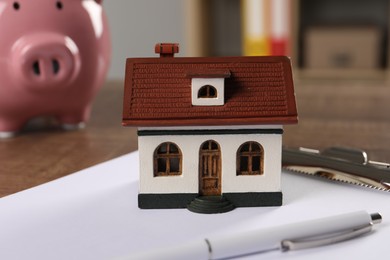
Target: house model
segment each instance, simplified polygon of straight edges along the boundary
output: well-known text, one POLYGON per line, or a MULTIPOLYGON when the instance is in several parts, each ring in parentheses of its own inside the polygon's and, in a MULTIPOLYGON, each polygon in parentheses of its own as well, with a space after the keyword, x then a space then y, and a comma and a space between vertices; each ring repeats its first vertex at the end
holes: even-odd
POLYGON ((157 44, 154 51, 161 56, 154 58, 127 58, 126 67, 123 113, 123 126, 138 126, 138 142, 140 161, 140 182, 138 200, 139 207, 143 209, 172 208, 182 208, 186 207, 195 212, 212 213, 228 211, 235 207, 282 206, 281 177, 281 157, 283 125, 297 123, 297 113, 290 60, 286 57, 173 57, 179 50, 178 44, 157 44))

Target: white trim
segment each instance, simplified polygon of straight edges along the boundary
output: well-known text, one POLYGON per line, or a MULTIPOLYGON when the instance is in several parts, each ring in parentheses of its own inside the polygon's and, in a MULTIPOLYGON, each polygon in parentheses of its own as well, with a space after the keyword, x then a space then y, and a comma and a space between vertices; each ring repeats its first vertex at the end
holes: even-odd
POLYGON ((173 130, 227 130, 248 129, 283 129, 283 125, 231 125, 227 126, 184 126, 164 127, 140 127, 137 129, 141 131, 154 130, 168 130, 166 131, 173 130))

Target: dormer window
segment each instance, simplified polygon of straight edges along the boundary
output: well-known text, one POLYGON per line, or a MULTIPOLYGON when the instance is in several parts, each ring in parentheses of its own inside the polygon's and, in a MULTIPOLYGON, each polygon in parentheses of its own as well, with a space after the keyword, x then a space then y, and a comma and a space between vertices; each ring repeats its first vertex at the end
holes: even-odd
POLYGON ((225 78, 230 77, 230 70, 220 70, 216 71, 209 70, 205 70, 201 71, 192 71, 186 74, 191 80, 192 106, 219 106, 224 105, 225 101, 225 78))
POLYGON ((214 87, 210 85, 206 85, 202 87, 201 87, 198 92, 198 98, 216 98, 218 96, 217 93, 217 89, 214 87))

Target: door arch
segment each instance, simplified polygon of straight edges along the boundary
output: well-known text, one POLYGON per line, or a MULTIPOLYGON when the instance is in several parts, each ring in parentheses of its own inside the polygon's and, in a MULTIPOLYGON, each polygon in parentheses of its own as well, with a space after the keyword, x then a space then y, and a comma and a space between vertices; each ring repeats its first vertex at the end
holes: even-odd
POLYGON ((205 196, 214 196, 221 195, 221 152, 219 144, 213 140, 208 140, 203 143, 200 147, 199 154, 199 194, 205 196))

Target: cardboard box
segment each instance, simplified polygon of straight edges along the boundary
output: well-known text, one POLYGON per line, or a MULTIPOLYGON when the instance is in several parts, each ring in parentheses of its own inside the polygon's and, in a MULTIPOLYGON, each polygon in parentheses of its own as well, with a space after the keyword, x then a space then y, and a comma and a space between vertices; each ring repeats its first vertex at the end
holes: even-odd
POLYGON ((355 69, 376 69, 381 67, 381 56, 383 52, 382 47, 382 33, 379 28, 372 26, 346 26, 340 27, 333 26, 329 27, 309 27, 305 33, 303 55, 304 53, 304 67, 308 69, 338 69, 342 68, 355 69))

